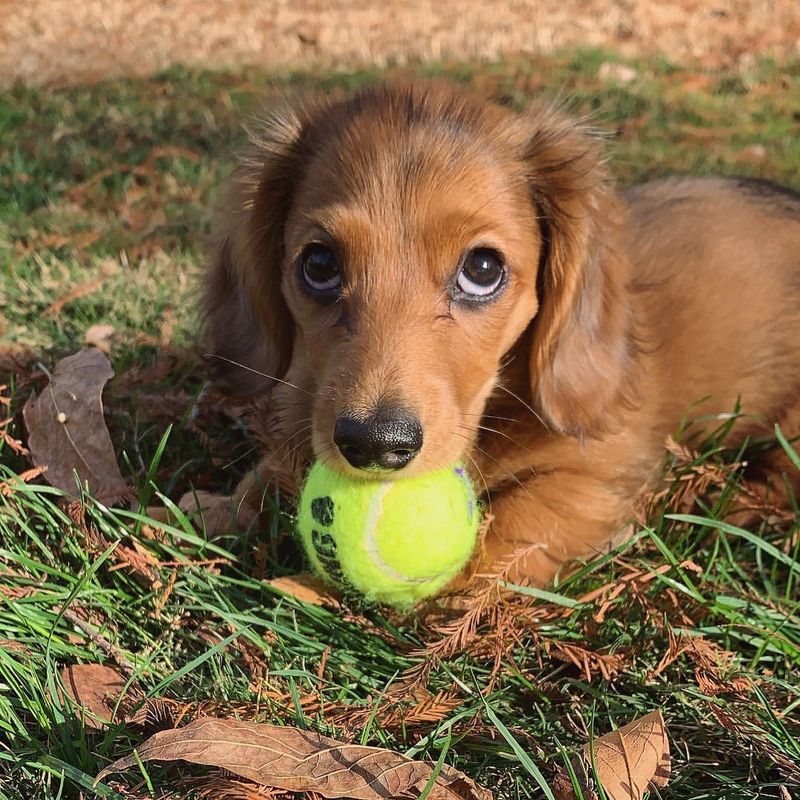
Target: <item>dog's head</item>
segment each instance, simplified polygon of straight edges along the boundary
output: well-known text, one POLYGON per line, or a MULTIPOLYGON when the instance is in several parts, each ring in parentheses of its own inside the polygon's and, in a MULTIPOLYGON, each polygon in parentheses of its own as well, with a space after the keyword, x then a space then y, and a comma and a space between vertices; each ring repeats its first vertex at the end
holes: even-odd
POLYGON ((409 86, 370 89, 344 100, 330 100, 284 110, 268 119, 258 133, 256 149, 239 170, 229 218, 208 282, 207 301, 210 334, 230 387, 258 392, 280 377, 299 360, 306 366, 314 454, 343 471, 379 469, 418 473, 441 467, 464 455, 473 443, 487 400, 501 379, 505 360, 524 343, 530 388, 527 401, 553 429, 572 435, 593 435, 605 429, 623 393, 630 355, 630 313, 625 296, 626 269, 618 243, 620 206, 603 163, 601 145, 574 122, 550 109, 519 115, 451 89, 409 86))

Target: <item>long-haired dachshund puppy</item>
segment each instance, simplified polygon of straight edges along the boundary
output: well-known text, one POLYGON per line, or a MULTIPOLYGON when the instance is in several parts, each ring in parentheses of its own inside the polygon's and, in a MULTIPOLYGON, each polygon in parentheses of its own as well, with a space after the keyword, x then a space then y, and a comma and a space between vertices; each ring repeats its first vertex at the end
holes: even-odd
MULTIPOLYGON (((328 99, 284 109, 264 121, 254 150, 235 174, 220 243, 206 283, 208 331, 222 380, 237 393, 273 392, 287 442, 307 441, 307 453, 350 475, 413 476, 463 459, 486 494, 493 519, 482 554, 487 564, 503 564, 514 579, 549 582, 564 563, 604 550, 630 520, 636 500, 663 471, 665 441, 689 413, 702 419, 691 429, 700 437, 741 404, 734 437, 765 435, 779 422, 788 436, 800 434, 800 196, 758 179, 669 179, 621 192, 614 185, 598 138, 554 109, 517 114, 451 88, 412 85, 366 89, 346 99, 328 99)), ((252 479, 239 494, 257 503, 252 479)))

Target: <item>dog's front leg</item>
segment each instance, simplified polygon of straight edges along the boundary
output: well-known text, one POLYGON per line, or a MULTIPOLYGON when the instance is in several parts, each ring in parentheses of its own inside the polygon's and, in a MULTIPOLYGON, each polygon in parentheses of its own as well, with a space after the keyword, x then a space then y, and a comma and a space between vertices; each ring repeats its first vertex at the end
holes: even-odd
POLYGON ((481 571, 495 573, 507 571, 510 580, 547 586, 568 563, 588 559, 607 551, 610 546, 623 538, 633 515, 634 505, 640 494, 657 480, 662 468, 663 455, 655 440, 648 442, 627 433, 589 442, 582 446, 574 439, 553 435, 543 436, 526 448, 528 453, 535 453, 537 463, 524 470, 510 458, 517 450, 503 456, 501 447, 483 461, 481 473, 486 475, 490 489, 487 510, 493 517, 485 542, 481 571))
POLYGON ((572 562, 587 560, 603 553, 623 538, 631 518, 638 491, 628 480, 615 480, 612 475, 599 473, 588 467, 580 469, 555 469, 511 482, 491 494, 487 510, 493 517, 483 547, 480 572, 505 575, 509 581, 546 586, 572 562))

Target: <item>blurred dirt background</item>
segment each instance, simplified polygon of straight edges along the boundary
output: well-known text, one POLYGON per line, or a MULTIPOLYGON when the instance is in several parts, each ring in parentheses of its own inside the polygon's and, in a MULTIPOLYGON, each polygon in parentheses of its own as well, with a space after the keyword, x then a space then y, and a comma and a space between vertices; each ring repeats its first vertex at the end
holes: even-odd
POLYGON ((434 60, 496 59, 502 55, 545 53, 572 46, 609 47, 626 56, 662 54, 675 62, 710 68, 751 63, 758 56, 770 56, 780 60, 800 56, 800 0, 481 0, 119 0, 0 0, 0 86, 21 82, 40 85, 85 82, 119 74, 144 75, 176 63, 210 67, 251 63, 283 69, 398 64, 434 60))

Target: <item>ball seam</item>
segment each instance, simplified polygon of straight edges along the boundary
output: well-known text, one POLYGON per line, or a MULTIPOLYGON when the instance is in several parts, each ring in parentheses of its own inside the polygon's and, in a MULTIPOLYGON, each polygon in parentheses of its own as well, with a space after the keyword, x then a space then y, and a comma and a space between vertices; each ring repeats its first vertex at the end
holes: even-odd
POLYGON ((379 552, 377 540, 375 536, 383 509, 383 499, 393 487, 393 482, 383 482, 380 487, 370 501, 365 528, 365 546, 368 554, 375 564, 391 578, 398 581, 411 584, 420 584, 431 580, 431 578, 412 578, 397 571, 383 559, 379 552))

